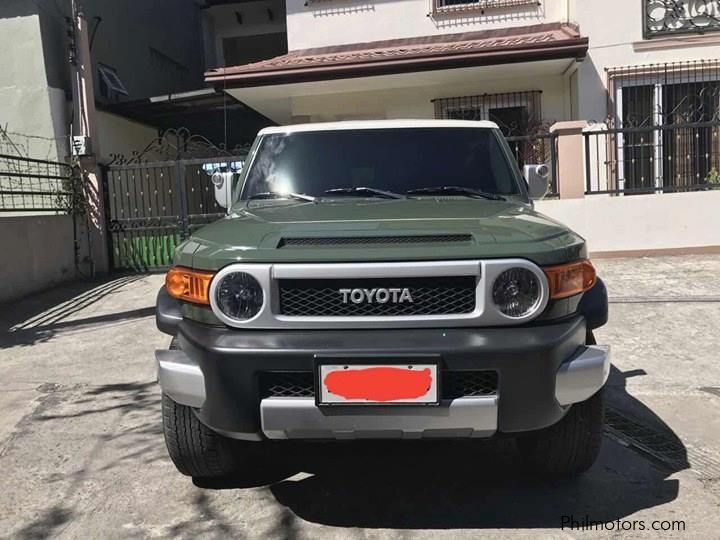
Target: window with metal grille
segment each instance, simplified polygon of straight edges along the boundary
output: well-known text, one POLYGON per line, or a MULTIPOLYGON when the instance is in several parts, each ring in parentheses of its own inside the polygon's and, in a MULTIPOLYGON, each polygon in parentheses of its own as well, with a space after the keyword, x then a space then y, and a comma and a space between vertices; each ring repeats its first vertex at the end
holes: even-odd
POLYGON ((541 100, 542 96, 542 91, 523 91, 517 92, 441 98, 434 100, 436 118, 443 119, 478 120, 488 120, 496 122, 506 137, 528 135, 542 124, 541 100))
POLYGON ((720 0, 642 0, 643 8, 643 34, 645 39, 650 39, 656 37, 665 37, 684 34, 702 34, 720 31, 720 0))
POLYGON ((617 188, 624 191, 640 193, 669 188, 686 189, 704 185, 707 179, 718 174, 720 166, 720 67, 720 61, 693 61, 689 62, 637 66, 612 69, 608 71, 608 124, 617 129, 611 149, 616 161, 617 188))
POLYGON ((547 129, 548 123, 544 123, 542 117, 542 91, 521 91, 515 92, 442 98, 434 100, 436 118, 441 119, 470 120, 487 120, 495 122, 508 140, 520 168, 527 164, 553 163, 551 148, 553 143, 547 129))

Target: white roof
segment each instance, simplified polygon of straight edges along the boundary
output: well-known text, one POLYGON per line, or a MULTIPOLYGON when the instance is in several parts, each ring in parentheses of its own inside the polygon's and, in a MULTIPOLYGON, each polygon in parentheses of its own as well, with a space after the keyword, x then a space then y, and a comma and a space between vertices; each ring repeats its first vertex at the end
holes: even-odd
POLYGON ((374 129, 432 128, 464 128, 487 129, 498 129, 497 123, 486 121, 444 120, 401 120, 342 121, 338 122, 323 122, 271 127, 260 130, 259 135, 276 134, 284 134, 301 132, 349 130, 374 129))

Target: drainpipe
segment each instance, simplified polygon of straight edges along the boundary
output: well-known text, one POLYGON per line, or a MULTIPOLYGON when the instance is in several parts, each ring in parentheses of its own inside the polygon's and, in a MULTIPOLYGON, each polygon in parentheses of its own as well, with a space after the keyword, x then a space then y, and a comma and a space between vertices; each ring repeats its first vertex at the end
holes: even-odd
POLYGON ((571 24, 571 3, 575 0, 565 0, 565 18, 564 22, 567 24, 571 24))

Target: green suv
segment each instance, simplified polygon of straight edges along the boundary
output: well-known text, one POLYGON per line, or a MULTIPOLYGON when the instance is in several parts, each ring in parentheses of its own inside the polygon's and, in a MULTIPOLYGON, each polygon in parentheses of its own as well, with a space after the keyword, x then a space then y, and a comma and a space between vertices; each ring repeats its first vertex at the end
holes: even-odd
POLYGON ((235 474, 272 440, 437 439, 514 437, 521 456, 533 470, 552 475, 578 474, 589 468, 597 458, 602 436, 603 390, 610 368, 608 347, 596 346, 592 331, 607 322, 607 292, 589 260, 584 238, 534 210, 532 200, 547 192, 547 166, 526 166, 524 179, 497 125, 487 122, 447 121, 375 121, 273 127, 260 131, 239 177, 221 173, 213 177, 218 202, 229 209, 226 217, 200 230, 180 246, 157 299, 158 329, 174 337, 170 350, 156 351, 165 437, 170 456, 181 473, 204 478, 235 474))

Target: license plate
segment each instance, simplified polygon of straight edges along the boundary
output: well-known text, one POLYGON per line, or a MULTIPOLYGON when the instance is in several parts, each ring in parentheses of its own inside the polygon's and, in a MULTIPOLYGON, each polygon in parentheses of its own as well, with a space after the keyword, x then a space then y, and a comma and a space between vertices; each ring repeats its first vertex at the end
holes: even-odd
POLYGON ((425 404, 429 405, 438 404, 437 364, 382 364, 320 364, 318 373, 319 405, 383 404, 390 405, 425 404))

